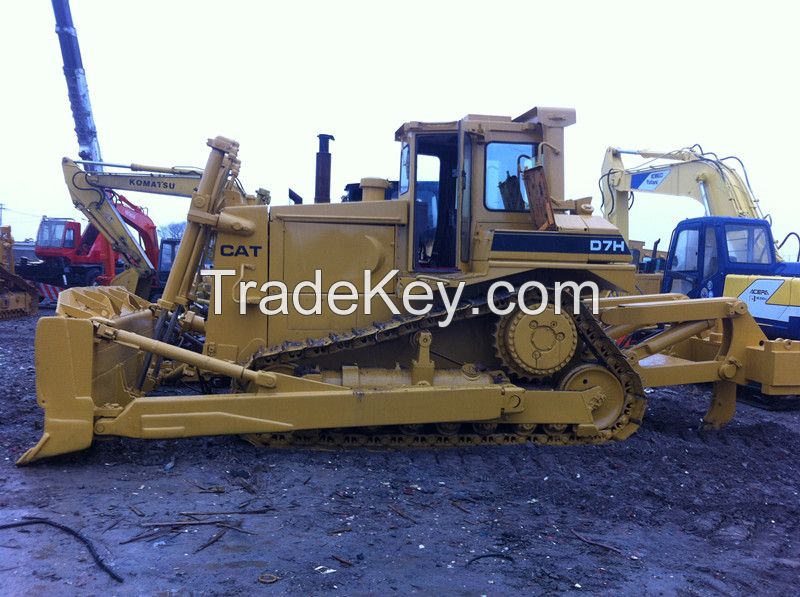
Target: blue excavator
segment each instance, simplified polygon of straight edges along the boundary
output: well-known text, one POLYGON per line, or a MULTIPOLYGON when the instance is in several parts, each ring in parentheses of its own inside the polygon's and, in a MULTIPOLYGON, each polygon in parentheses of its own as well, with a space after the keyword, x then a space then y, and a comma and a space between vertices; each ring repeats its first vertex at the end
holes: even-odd
POLYGON ((606 153, 599 184, 603 199, 603 210, 606 218, 619 227, 625 238, 629 240, 629 215, 636 192, 691 197, 703 205, 706 216, 680 221, 674 229, 666 256, 659 256, 656 249, 649 255, 640 255, 639 268, 645 278, 650 275, 660 293, 682 293, 691 298, 734 296, 744 301, 768 338, 800 340, 800 263, 783 260, 777 252, 793 238, 800 242, 798 234, 791 231, 779 244, 773 237, 771 217, 764 214, 751 188, 743 163, 734 157, 721 158, 696 146, 670 152, 634 151, 609 148, 606 153), (647 161, 630 169, 623 164, 622 155, 635 155, 647 161), (744 178, 729 164, 737 161, 744 174, 744 178))

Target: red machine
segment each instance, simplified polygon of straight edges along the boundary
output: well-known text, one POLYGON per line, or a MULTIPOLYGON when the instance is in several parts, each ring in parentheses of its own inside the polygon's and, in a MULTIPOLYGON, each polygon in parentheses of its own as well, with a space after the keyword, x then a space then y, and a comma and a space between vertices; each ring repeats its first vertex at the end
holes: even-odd
MULTIPOLYGON (((27 262, 24 258, 18 267, 18 274, 32 281, 61 286, 107 285, 117 273, 117 265, 121 258, 120 254, 113 250, 111 243, 90 222, 82 232, 80 222, 65 218, 45 218, 40 223, 35 246, 35 253, 40 262, 27 262)), ((159 248, 156 227, 143 208, 132 203, 123 196, 115 195, 110 199, 123 220, 131 230, 153 265, 157 269, 159 258, 159 248)))

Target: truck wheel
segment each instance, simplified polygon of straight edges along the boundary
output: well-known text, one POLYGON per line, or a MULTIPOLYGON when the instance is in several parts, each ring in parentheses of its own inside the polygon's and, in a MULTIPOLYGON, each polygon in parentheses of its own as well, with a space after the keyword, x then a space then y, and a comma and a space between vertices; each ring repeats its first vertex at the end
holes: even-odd
POLYGON ((101 272, 99 269, 90 269, 85 273, 83 282, 85 286, 98 286, 97 278, 100 276, 101 272))

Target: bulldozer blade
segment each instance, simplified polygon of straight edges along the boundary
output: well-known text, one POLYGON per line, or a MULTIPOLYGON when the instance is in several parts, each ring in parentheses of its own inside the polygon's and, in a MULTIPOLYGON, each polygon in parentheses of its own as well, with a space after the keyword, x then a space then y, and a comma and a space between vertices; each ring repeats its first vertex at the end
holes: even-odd
POLYGON ((35 359, 37 375, 37 401, 45 412, 44 430, 41 439, 18 459, 17 465, 24 465, 43 458, 85 449, 91 444, 93 435, 94 402, 91 397, 92 383, 92 358, 94 336, 92 323, 87 320, 60 318, 45 318, 38 321, 35 345, 35 359))
POLYGON ((135 269, 130 268, 118 274, 111 280, 109 286, 121 286, 131 293, 144 298, 149 297, 152 283, 152 278, 148 277, 147 278, 141 277, 135 269))
POLYGON ((35 340, 35 358, 37 402, 44 411, 43 435, 38 443, 19 458, 17 465, 28 464, 38 459, 81 450, 90 447, 94 433, 95 417, 109 410, 119 409, 132 400, 124 379, 132 379, 142 364, 142 355, 136 349, 119 344, 97 342, 95 332, 96 318, 105 321, 113 320, 115 325, 149 336, 153 330, 153 318, 146 302, 120 288, 108 287, 69 288, 60 294, 56 317, 41 318, 37 324, 35 340))

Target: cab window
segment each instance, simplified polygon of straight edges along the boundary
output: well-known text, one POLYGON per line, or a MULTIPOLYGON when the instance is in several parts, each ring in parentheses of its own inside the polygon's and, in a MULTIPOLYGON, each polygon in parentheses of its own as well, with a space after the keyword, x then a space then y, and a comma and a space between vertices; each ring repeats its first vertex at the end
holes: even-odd
POLYGON ((168 271, 172 266, 174 254, 173 256, 175 245, 172 243, 163 242, 161 248, 161 252, 160 256, 159 269, 161 270, 168 271))
POLYGON ((731 224, 725 226, 725 231, 728 254, 730 262, 754 264, 770 264, 772 259, 768 236, 764 227, 759 226, 731 224))
POLYGON ((527 195, 522 181, 518 174, 518 164, 523 169, 533 167, 534 163, 532 157, 536 155, 536 144, 509 143, 503 142, 489 142, 486 147, 484 202, 487 209, 498 211, 521 212, 527 211, 529 205, 527 195))
POLYGON ((686 272, 698 271, 698 258, 699 230, 695 229, 683 229, 679 234, 675 244, 675 250, 669 267, 669 271, 686 272))
POLYGON ((65 225, 63 222, 48 221, 43 221, 40 226, 36 244, 41 247, 56 248, 61 248, 63 245, 63 240, 65 225))
POLYGON ((719 268, 716 237, 716 233, 714 227, 707 227, 705 234, 705 240, 703 258, 703 278, 706 279, 710 278, 717 273, 719 268))
POLYGON ((409 174, 410 162, 410 148, 408 144, 404 143, 401 150, 400 177, 399 175, 399 196, 407 193, 409 189, 409 180, 410 172, 409 174))

